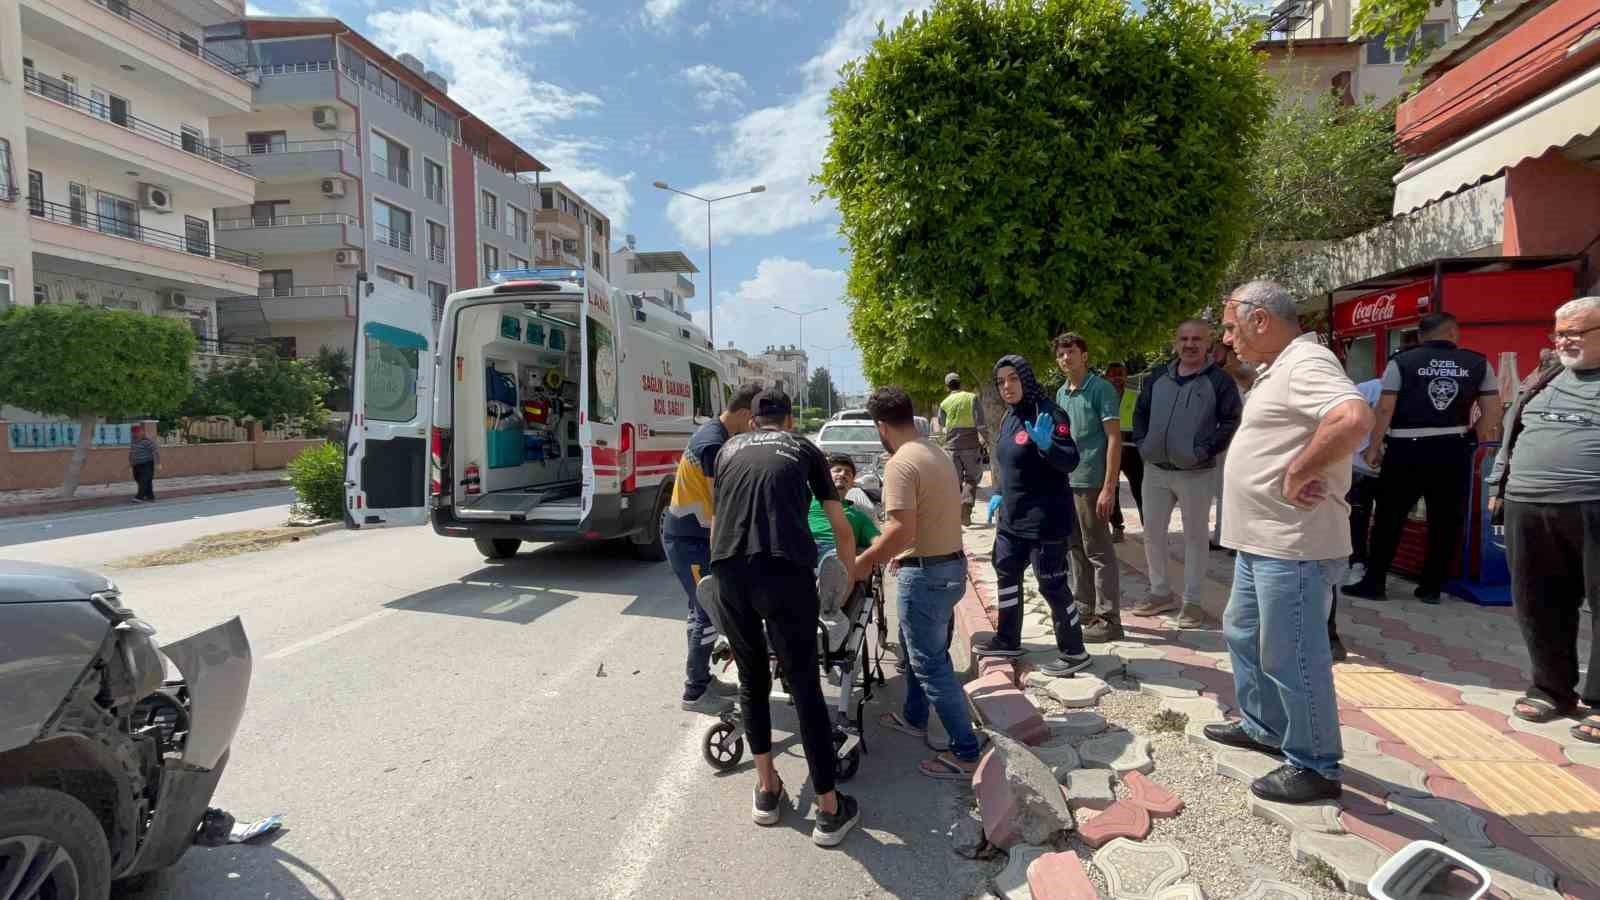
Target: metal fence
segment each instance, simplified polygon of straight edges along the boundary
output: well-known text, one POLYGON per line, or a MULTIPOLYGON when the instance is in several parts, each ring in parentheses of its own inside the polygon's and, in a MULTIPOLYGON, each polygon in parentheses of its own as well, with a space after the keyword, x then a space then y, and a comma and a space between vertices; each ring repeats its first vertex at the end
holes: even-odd
MULTIPOLYGON (((81 433, 81 426, 76 423, 61 421, 6 422, 6 440, 12 451, 38 451, 69 450, 76 447, 81 433)), ((157 443, 163 447, 202 444, 245 442, 250 440, 248 427, 225 417, 184 420, 159 433, 157 443)), ((91 446, 95 448, 114 448, 131 446, 132 430, 140 422, 106 422, 95 425, 91 446)), ((291 421, 263 430, 263 439, 269 441, 292 440, 325 436, 326 429, 308 429, 298 421, 291 421)))
POLYGON ((250 173, 250 166, 243 160, 229 155, 207 144, 204 137, 196 133, 175 132, 128 113, 126 109, 78 92, 68 83, 38 74, 31 68, 24 71, 25 89, 29 92, 114 124, 146 138, 245 174, 250 173))

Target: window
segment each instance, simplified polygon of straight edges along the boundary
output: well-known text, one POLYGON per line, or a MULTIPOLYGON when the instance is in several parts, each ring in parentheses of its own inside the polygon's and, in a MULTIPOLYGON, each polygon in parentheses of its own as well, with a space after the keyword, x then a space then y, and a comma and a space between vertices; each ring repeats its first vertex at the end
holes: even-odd
POLYGON ((12 270, 9 268, 0 267, 0 310, 10 306, 13 301, 12 290, 12 270))
POLYGON ((436 325, 442 320, 445 305, 448 293, 448 287, 442 283, 430 281, 428 285, 428 292, 431 300, 434 320, 436 325))
POLYGON ((1366 64, 1371 65, 1403 64, 1416 53, 1425 54, 1444 44, 1446 27, 1444 23, 1435 22, 1422 25, 1420 31, 1420 47, 1418 34, 1414 34, 1399 48, 1392 51, 1386 44, 1388 36, 1386 32, 1379 33, 1366 44, 1366 64))
POLYGON ((510 268, 516 270, 529 268, 529 261, 514 255, 509 256, 510 264, 510 268))
POLYGON ((428 221, 428 256, 430 260, 442 265, 447 264, 448 237, 446 227, 436 222, 428 221))
POLYGON ((100 191, 97 195, 98 230, 103 233, 132 238, 138 238, 138 208, 134 202, 125 198, 100 191))
POLYGON ((691 363, 690 368, 692 387, 693 413, 697 422, 718 415, 722 393, 719 386, 719 379, 713 370, 691 363))
POLYGON ((287 143, 286 132, 280 131, 270 132, 250 132, 246 134, 246 142, 249 154, 266 154, 284 152, 287 143))
POLYGON ((373 235, 375 240, 406 252, 410 252, 412 245, 412 221, 410 212, 375 198, 373 202, 373 235))
POLYGON ((7 139, 0 138, 0 200, 9 201, 14 199, 16 193, 10 143, 7 139))
POLYGON ((379 91, 382 96, 392 100, 396 98, 398 91, 398 82, 394 77, 386 72, 380 72, 378 80, 379 91))
POLYGON ((545 209, 550 209, 554 207, 553 191, 550 189, 541 189, 541 207, 545 209))
POLYGON ((251 219, 254 227, 272 227, 283 219, 281 207, 289 206, 289 201, 258 201, 251 204, 251 219))
POLYGON ((126 99, 113 94, 107 93, 105 103, 103 107, 102 117, 107 118, 114 124, 124 127, 130 127, 131 104, 126 99))
POLYGON ((42 217, 45 215, 44 180, 42 173, 36 170, 29 170, 28 177, 28 197, 31 215, 42 217))
POLYGON ((528 226, 529 222, 527 212, 513 207, 511 211, 512 225, 512 234, 522 243, 527 243, 529 239, 528 226))
POLYGON ((587 321, 587 366, 589 374, 588 395, 588 415, 590 420, 610 424, 616 422, 618 377, 617 370, 617 356, 614 338, 610 329, 599 321, 591 317, 587 321))
POLYGON ((190 254, 209 257, 211 253, 209 237, 209 222, 204 219, 192 216, 185 216, 185 248, 190 254))
POLYGON ((264 298, 270 298, 289 297, 293 296, 294 282, 294 275, 292 270, 264 270, 259 273, 259 297, 264 298))
POLYGON ((441 204, 446 202, 443 166, 426 158, 424 162, 425 186, 425 193, 427 198, 441 204))
POLYGON ((205 155, 206 144, 204 135, 199 129, 188 125, 180 125, 180 140, 182 149, 186 152, 199 155, 205 155))
POLYGON ((379 266, 376 270, 377 277, 409 289, 414 289, 414 277, 409 274, 379 266))
POLYGON ((69 207, 71 224, 82 227, 87 224, 87 192, 85 186, 75 182, 69 184, 69 207))
POLYGON ((371 141, 374 172, 382 175, 389 180, 406 187, 411 186, 410 171, 409 149, 374 130, 371 137, 371 141))
POLYGON ((437 122, 437 106, 430 100, 423 98, 421 102, 420 112, 422 121, 427 124, 432 125, 437 122))
POLYGON ((48 286, 44 284, 36 283, 33 289, 33 300, 36 305, 48 303, 50 299, 48 286))
POLYGON ((498 201, 496 196, 484 190, 481 194, 481 224, 485 227, 492 229, 498 229, 498 201))
MULTIPOLYGON (((398 328, 371 323, 366 326, 364 337, 365 345, 363 380, 365 386, 363 412, 366 418, 386 422, 410 422, 416 418, 418 409, 417 381, 427 340, 423 336, 398 328)), ((380 277, 388 270, 379 268, 380 277)))
POLYGON ((490 274, 500 269, 499 256, 499 249, 491 245, 485 244, 483 247, 483 261, 485 282, 490 274))

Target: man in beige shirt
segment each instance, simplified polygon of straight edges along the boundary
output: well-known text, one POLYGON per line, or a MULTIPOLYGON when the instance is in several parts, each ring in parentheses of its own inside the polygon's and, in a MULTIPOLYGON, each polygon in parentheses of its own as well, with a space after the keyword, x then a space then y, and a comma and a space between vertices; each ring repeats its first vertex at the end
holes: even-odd
POLYGON ((875 391, 866 404, 890 457, 883 477, 883 507, 888 517, 879 539, 857 557, 857 571, 866 571, 877 564, 893 558, 901 647, 908 660, 906 697, 902 712, 881 715, 880 725, 926 740, 930 708, 937 712, 950 739, 949 749, 919 764, 921 773, 942 780, 969 781, 979 758, 979 743, 948 653, 949 628, 955 605, 965 592, 967 565, 962 548, 960 478, 947 452, 922 437, 915 423, 912 401, 904 390, 891 386, 875 391))
POLYGON ((1259 371, 1225 464, 1222 544, 1237 551, 1233 588, 1222 624, 1230 649, 1241 722, 1205 726, 1206 736, 1216 742, 1286 757, 1286 764, 1251 784, 1254 795, 1275 802, 1303 803, 1339 797, 1342 751, 1326 623, 1351 550, 1346 497, 1351 481, 1351 455, 1371 428, 1374 414, 1331 352, 1311 333, 1301 334, 1294 297, 1274 282, 1256 281, 1236 289, 1223 306, 1224 340, 1259 371))

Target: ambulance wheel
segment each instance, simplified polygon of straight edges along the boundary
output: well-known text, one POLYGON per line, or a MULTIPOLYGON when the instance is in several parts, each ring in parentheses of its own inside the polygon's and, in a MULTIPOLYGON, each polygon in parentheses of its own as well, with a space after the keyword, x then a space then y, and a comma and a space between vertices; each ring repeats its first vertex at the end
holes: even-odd
POLYGON ((738 765, 744 755, 744 742, 742 737, 734 738, 731 742, 726 739, 734 732, 734 725, 724 721, 720 721, 708 729, 703 740, 703 756, 712 767, 721 771, 727 771, 738 765))
POLYGON ((664 525, 672 489, 672 481, 664 481, 658 491, 656 505, 645 531, 630 541, 630 550, 635 558, 643 561, 658 562, 666 559, 666 553, 663 542, 664 525))
MULTIPOLYGON (((836 779, 840 781, 847 781, 854 777, 859 769, 862 753, 862 746, 858 743, 848 754, 836 757, 836 779)), ((834 740, 836 749, 843 744, 846 737, 843 733, 835 733, 834 740)))
POLYGON ((516 539, 497 539, 479 538, 474 541, 477 548, 482 556, 489 560, 504 560, 515 556, 520 547, 521 541, 516 539))

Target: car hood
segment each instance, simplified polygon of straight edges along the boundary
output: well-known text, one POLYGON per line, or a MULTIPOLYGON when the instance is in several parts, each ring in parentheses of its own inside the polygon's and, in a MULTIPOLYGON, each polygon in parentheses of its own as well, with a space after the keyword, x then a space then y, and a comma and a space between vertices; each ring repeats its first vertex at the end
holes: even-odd
POLYGON ((88 600, 93 594, 116 590, 113 584, 106 576, 80 569, 11 560, 0 559, 0 604, 88 600))

